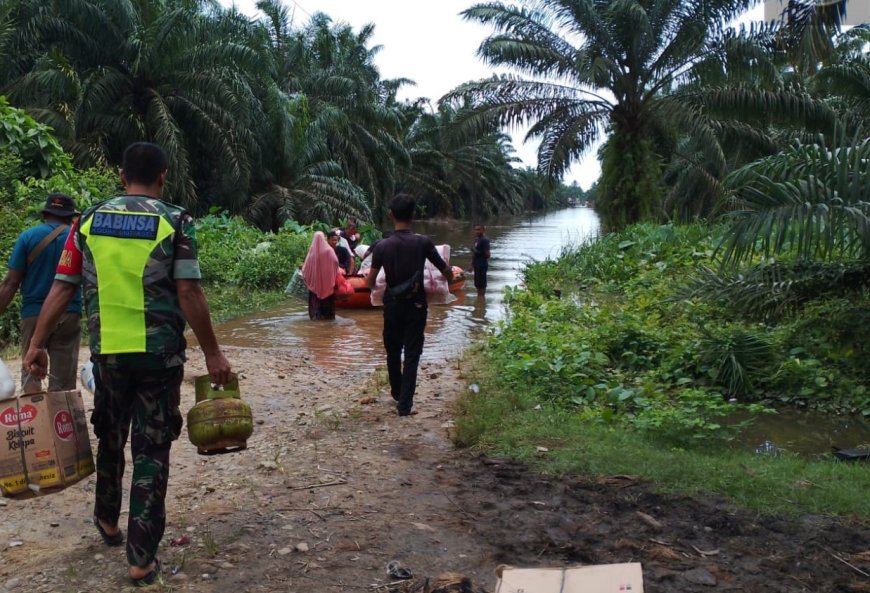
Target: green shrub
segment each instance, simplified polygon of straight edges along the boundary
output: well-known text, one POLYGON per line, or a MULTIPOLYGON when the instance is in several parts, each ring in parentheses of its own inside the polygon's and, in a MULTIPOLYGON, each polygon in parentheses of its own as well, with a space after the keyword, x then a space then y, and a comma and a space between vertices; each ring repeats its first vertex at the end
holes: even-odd
POLYGON ((751 331, 739 326, 729 326, 724 328, 710 329, 702 329, 702 336, 699 346, 700 363, 699 371, 706 374, 718 385, 723 387, 728 395, 735 398, 745 398, 755 393, 755 385, 769 374, 775 359, 773 345, 769 337, 755 331, 751 331))
POLYGON ((801 348, 806 357, 816 358, 843 370, 865 383, 870 381, 870 367, 866 364, 870 354, 870 342, 867 338, 867 328, 870 328, 870 308, 864 299, 834 298, 828 298, 805 305, 801 315, 790 322, 783 325, 784 342, 787 349, 801 348))
POLYGON ((56 174, 44 179, 36 179, 30 178, 14 183, 14 201, 35 216, 43 206, 46 198, 49 194, 57 192, 64 193, 74 198, 79 212, 96 203, 120 194, 122 190, 117 172, 102 168, 92 168, 84 170, 72 170, 56 174))
POLYGON ((766 405, 795 404, 837 412, 850 411, 870 412, 870 398, 864 386, 866 351, 862 333, 870 320, 870 310, 846 298, 809 305, 778 326, 754 322, 750 310, 744 318, 717 304, 686 295, 679 288, 698 266, 716 267, 713 257, 718 229, 704 226, 637 225, 565 252, 559 259, 532 264, 524 272, 525 287, 506 292, 511 316, 488 341, 485 353, 487 364, 499 369, 495 382, 499 393, 521 393, 541 405, 572 412, 590 422, 633 427, 656 438, 685 447, 697 442, 730 438, 739 427, 722 418, 742 408, 756 413, 766 405))
POLYGON ((5 97, 0 95, 0 145, 5 153, 15 155, 21 159, 21 171, 25 177, 46 178, 58 173, 71 170, 71 159, 65 153, 52 133, 51 127, 37 122, 23 110, 10 106, 5 97))
MULTIPOLYGON (((695 389, 689 388, 680 390, 673 395, 674 399, 664 405, 658 400, 648 400, 635 414, 631 424, 655 438, 672 446, 686 447, 698 444, 705 444, 712 440, 724 440, 735 436, 750 420, 737 423, 728 421, 728 416, 733 416, 737 408, 723 399, 720 393, 704 389, 695 389)), ((761 405, 739 406, 739 409, 759 413, 764 409, 761 405)))
POLYGON ((277 234, 263 232, 250 225, 240 218, 213 214, 197 220, 198 254, 204 282, 209 283, 235 285, 248 288, 267 289, 283 288, 289 280, 294 270, 303 260, 310 243, 310 233, 303 227, 286 226, 277 234))
POLYGON ((769 382, 767 397, 778 404, 804 408, 821 408, 840 413, 859 413, 870 418, 870 388, 844 373, 837 367, 814 358, 801 348, 794 348, 778 365, 769 382))
POLYGON ((303 261, 310 243, 310 236, 295 234, 282 231, 269 240, 258 243, 254 248, 242 253, 238 277, 238 284, 243 287, 266 289, 277 289, 286 286, 293 272, 303 261))

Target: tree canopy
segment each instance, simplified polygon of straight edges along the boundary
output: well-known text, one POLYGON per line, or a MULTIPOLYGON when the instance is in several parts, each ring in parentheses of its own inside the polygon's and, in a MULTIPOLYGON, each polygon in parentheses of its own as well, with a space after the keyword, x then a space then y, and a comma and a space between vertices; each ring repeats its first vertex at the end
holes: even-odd
MULTIPOLYGON (((0 76, 0 94, 51 129, 78 166, 116 166, 127 143, 144 140, 156 142, 166 148, 171 164, 167 197, 200 214, 215 208, 243 214, 263 228, 276 228, 286 220, 335 222, 349 215, 379 222, 401 178, 418 193, 430 216, 469 215, 469 196, 452 193, 462 183, 450 178, 432 194, 434 186, 406 181, 455 170, 450 165, 428 163, 415 135, 421 127, 431 129, 433 120, 413 103, 397 101, 396 93, 408 80, 382 80, 374 60, 380 48, 371 44, 374 24, 357 30, 317 12, 306 24, 295 25, 288 10, 277 0, 260 0, 261 17, 253 19, 203 0, 0 0, 0 53, 8 65, 0 76)), ((517 212, 526 207, 519 189, 520 171, 510 167, 512 148, 504 135, 495 140, 492 131, 460 137, 445 129, 442 134, 454 136, 452 151, 478 152, 480 170, 492 162, 478 187, 485 214, 517 212), (482 156, 481 143, 487 144, 487 157, 482 156)))

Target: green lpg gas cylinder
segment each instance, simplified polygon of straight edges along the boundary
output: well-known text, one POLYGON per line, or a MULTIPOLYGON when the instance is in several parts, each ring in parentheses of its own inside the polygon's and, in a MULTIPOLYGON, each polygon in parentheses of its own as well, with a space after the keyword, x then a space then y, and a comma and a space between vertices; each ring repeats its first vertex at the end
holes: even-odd
POLYGON ((247 442, 253 431, 253 423, 251 407, 240 398, 237 376, 233 376, 230 382, 222 389, 214 389, 207 375, 196 379, 196 404, 187 413, 187 427, 189 439, 197 448, 199 454, 216 454, 245 449, 247 442))

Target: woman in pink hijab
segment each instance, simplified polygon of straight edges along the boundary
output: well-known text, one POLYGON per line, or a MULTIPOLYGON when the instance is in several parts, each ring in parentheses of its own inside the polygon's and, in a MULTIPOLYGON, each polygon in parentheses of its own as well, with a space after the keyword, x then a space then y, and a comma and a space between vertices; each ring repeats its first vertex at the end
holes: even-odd
POLYGON ((335 294, 336 280, 340 270, 338 260, 334 250, 327 241, 323 232, 317 231, 314 235, 312 242, 302 267, 302 273, 305 284, 309 291, 308 311, 311 320, 331 320, 335 318, 335 294))

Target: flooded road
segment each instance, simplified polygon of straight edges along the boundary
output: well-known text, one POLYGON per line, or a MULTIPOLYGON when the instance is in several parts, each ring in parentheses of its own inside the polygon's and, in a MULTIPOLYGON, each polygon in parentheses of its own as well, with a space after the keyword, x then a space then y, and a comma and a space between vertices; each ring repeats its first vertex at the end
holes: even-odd
MULTIPOLYGON (((554 212, 525 217, 488 221, 486 231, 492 243, 487 295, 482 301, 477 299, 470 274, 462 293, 449 305, 430 305, 423 361, 442 361, 455 356, 484 328, 504 317, 503 289, 520 283, 519 271, 529 262, 557 258, 565 247, 581 243, 598 233, 598 217, 590 208, 570 208, 554 212)), ((289 296, 285 305, 223 323, 216 328, 221 343, 238 347, 294 349, 325 370, 344 368, 373 368, 384 363, 381 309, 354 310, 338 309, 335 322, 313 322, 308 319, 306 303, 289 296)), ((449 223, 417 222, 414 226, 416 232, 430 236, 436 244, 451 245, 451 263, 470 271, 470 246, 473 240, 472 222, 454 222, 449 223)))
MULTIPOLYGON (((503 289, 520 283, 520 272, 528 262, 558 258, 564 248, 582 243, 598 233, 598 218, 590 208, 574 208, 539 215, 488 222, 486 231, 492 242, 492 255, 488 277, 489 285, 485 299, 477 299, 470 274, 460 297, 449 305, 430 305, 422 361, 444 362, 460 354, 476 335, 504 318, 503 289)), ((306 302, 290 297, 283 306, 236 319, 216 327, 220 343, 237 347, 286 349, 308 359, 323 371, 373 369, 384 364, 381 309, 337 309, 336 321, 313 322, 308 319, 306 302)), ((771 416, 761 416, 732 443, 736 448, 755 451, 762 455, 790 453, 810 455, 830 452, 832 446, 853 447, 870 442, 870 424, 861 418, 829 416, 811 412, 788 412, 771 416)), ((472 232, 472 223, 458 222, 445 223, 417 222, 414 229, 419 233, 428 235, 437 243, 451 245, 451 263, 470 271, 472 232)))

